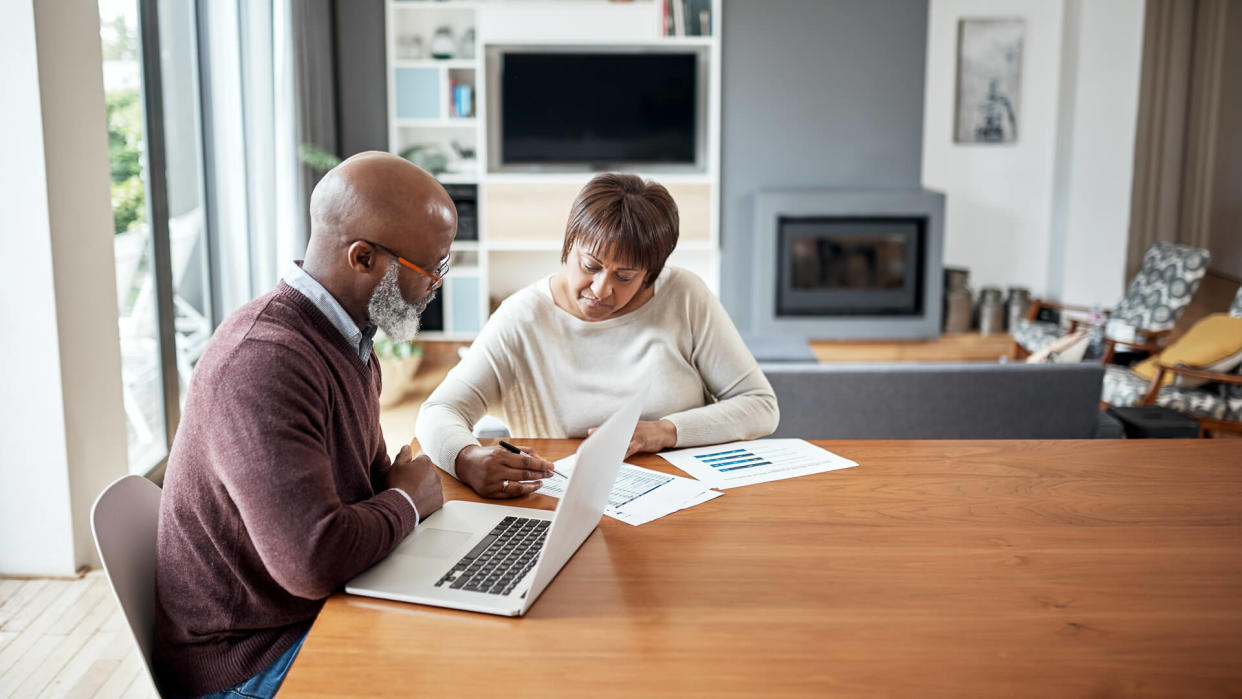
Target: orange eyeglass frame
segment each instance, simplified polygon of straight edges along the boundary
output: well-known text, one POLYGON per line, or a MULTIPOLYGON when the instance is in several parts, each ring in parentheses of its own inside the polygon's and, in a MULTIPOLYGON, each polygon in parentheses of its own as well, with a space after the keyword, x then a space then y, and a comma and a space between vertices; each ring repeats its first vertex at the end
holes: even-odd
POLYGON ((393 256, 402 265, 432 280, 433 284, 432 289, 434 290, 442 286, 444 277, 447 273, 449 266, 451 255, 446 255, 439 263, 437 269, 437 273, 432 273, 427 271, 398 254, 392 250, 384 246, 369 240, 361 240, 364 242, 393 256))

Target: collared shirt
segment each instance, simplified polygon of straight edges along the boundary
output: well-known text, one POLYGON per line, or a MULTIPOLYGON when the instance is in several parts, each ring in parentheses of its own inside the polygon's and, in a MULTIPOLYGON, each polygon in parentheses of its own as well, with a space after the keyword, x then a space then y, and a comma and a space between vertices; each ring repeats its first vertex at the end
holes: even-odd
POLYGON ((344 336, 351 347, 355 348, 363 363, 368 362, 371 354, 376 326, 370 325, 360 328, 335 297, 302 268, 302 260, 295 260, 283 278, 285 282, 308 298, 344 336))
MULTIPOLYGON (((295 260, 283 278, 286 283, 309 299, 328 319, 331 323, 346 339, 350 346, 355 348, 363 362, 368 362, 371 354, 376 326, 371 324, 361 329, 330 292, 302 268, 302 260, 295 260)), ((404 496, 414 510, 416 524, 421 521, 421 516, 410 495, 402 489, 390 488, 404 496)))

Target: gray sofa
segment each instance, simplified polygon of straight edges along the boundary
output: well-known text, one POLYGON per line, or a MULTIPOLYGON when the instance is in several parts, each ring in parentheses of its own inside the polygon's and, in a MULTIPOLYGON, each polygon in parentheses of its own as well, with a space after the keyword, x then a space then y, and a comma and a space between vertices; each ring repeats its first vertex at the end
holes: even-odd
POLYGON ((1071 439, 1122 436, 1121 424, 1098 408, 1104 367, 1095 363, 1070 364, 914 363, 865 364, 850 363, 762 363, 762 368, 776 392, 780 408, 780 425, 772 436, 814 439, 1071 439))

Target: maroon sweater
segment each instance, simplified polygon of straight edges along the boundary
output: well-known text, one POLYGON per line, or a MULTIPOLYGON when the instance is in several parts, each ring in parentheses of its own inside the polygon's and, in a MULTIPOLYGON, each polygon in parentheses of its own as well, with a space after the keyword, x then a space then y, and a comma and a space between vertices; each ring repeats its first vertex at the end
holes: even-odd
POLYGON ((309 629, 325 598, 345 582, 387 555, 415 526, 415 512, 401 493, 382 490, 390 464, 379 423, 380 372, 374 356, 365 364, 326 317, 303 295, 282 282, 276 290, 242 307, 219 327, 197 366, 168 461, 160 512, 156 582, 155 671, 165 692, 202 695, 232 686, 268 666, 309 629))

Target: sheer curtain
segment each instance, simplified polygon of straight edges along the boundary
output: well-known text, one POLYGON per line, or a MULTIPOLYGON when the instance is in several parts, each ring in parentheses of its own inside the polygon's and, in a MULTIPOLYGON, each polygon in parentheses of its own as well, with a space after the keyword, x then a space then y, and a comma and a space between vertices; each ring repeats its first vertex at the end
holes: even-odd
POLYGON ((308 236, 304 197, 305 175, 298 161, 298 145, 301 141, 293 43, 293 0, 248 0, 244 2, 198 2, 207 182, 214 316, 220 320, 246 302, 272 289, 290 260, 302 256, 308 236))

